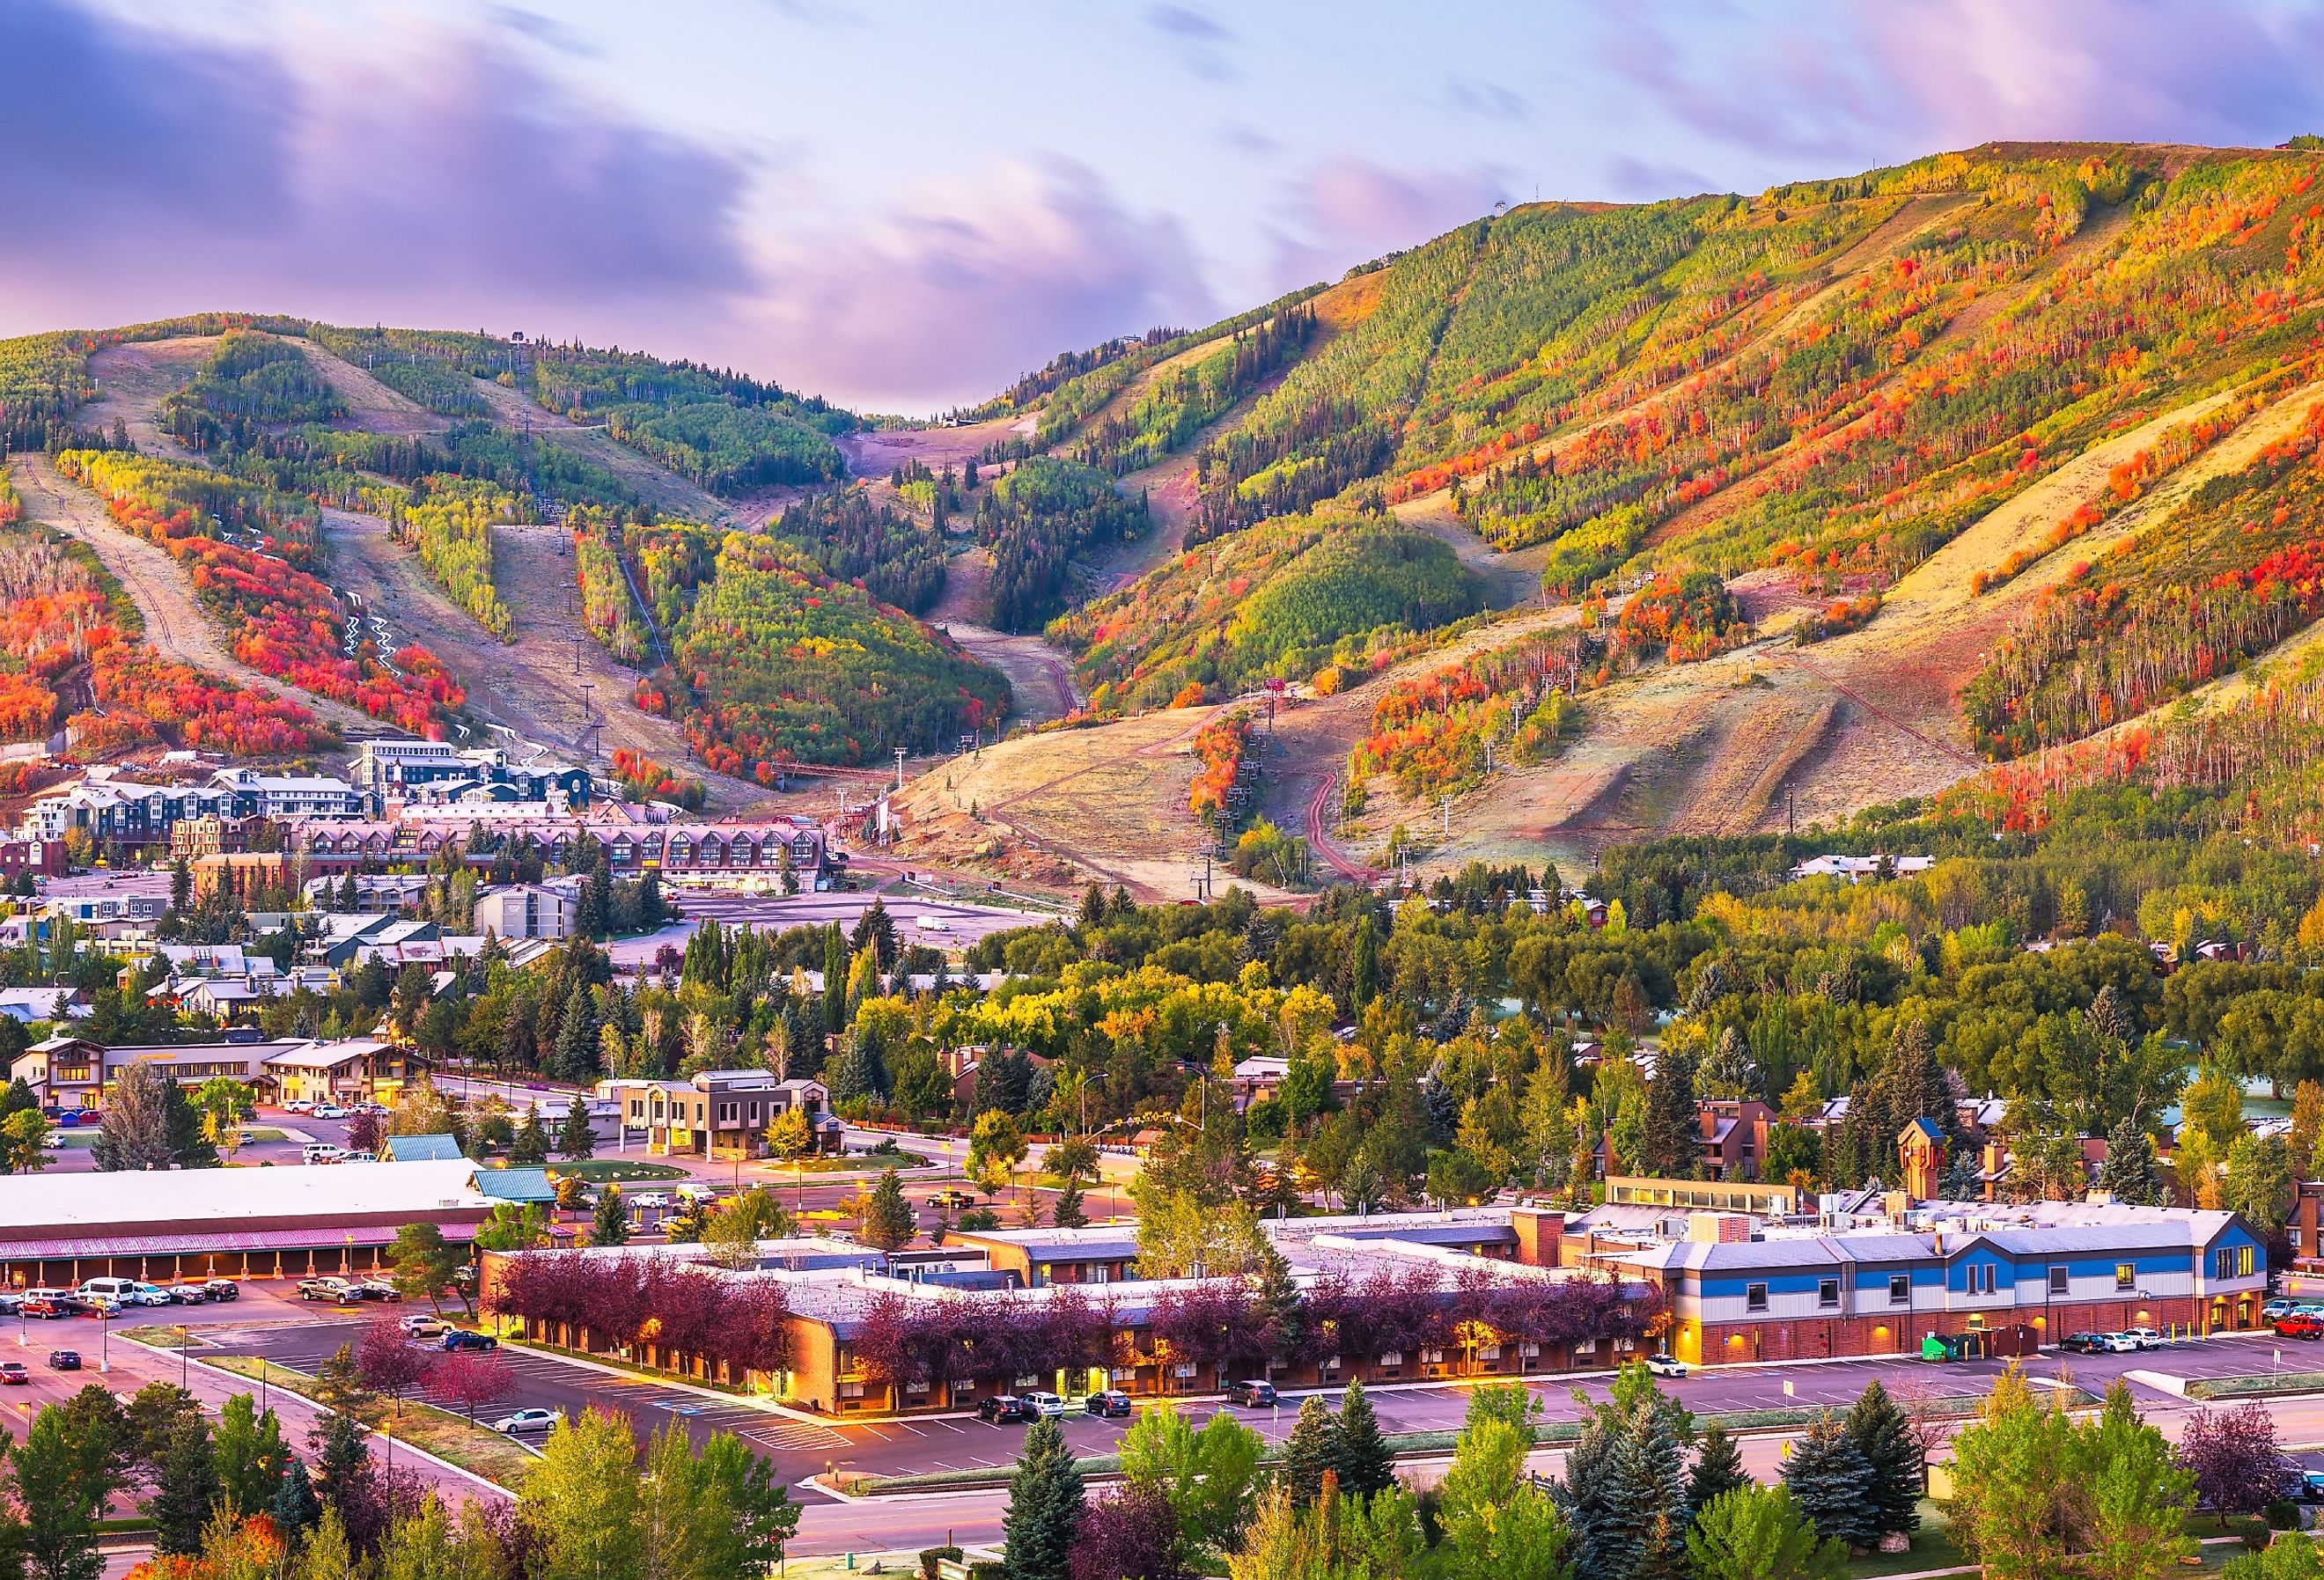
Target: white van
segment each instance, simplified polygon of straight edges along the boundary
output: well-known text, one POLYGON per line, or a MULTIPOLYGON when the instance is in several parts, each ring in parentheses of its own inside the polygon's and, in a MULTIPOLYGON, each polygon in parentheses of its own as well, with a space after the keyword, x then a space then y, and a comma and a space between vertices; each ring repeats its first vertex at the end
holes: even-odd
POLYGON ((124 1278, 99 1277, 84 1280, 73 1293, 85 1299, 102 1298, 119 1305, 130 1304, 137 1286, 136 1280, 124 1278))
POLYGON ((348 1156, 346 1149, 331 1143, 316 1142, 306 1145, 301 1151, 302 1162, 309 1165, 342 1163, 348 1156))

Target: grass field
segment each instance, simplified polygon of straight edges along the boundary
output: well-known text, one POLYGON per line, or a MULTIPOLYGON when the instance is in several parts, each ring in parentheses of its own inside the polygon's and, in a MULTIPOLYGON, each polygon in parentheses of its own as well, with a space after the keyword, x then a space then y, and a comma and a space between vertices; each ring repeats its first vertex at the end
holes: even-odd
MULTIPOLYGON (((376 1430, 384 1428, 393 1438, 512 1490, 519 1487, 537 1455, 511 1438, 430 1405, 407 1400, 399 1409, 381 1400, 361 1412, 365 1424, 376 1430)), ((204 1363, 255 1380, 260 1374, 260 1356, 206 1354, 204 1363)), ((263 1363, 268 1383, 300 1393, 300 1383, 311 1382, 312 1375, 269 1360, 263 1363)))
POLYGON ((552 1178, 571 1176, 590 1183, 676 1180, 687 1178, 686 1170, 673 1166, 614 1158, 550 1163, 547 1168, 552 1178))

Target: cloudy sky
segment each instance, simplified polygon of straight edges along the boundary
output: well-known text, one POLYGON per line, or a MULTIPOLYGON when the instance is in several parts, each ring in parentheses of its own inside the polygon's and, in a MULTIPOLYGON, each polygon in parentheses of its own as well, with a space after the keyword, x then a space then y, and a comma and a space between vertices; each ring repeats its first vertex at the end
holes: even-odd
POLYGON ((1439 232, 1508 199, 1659 198, 1849 171, 1996 138, 2090 137, 2268 145, 2324 125, 2324 3, 2137 0, 1733 0, 1412 4, 1407 0, 0 0, 0 58, 13 62, 0 106, 0 335, 228 308, 587 338, 729 364, 871 410, 924 411, 977 398, 1057 351, 1159 323, 1196 324, 1439 232))

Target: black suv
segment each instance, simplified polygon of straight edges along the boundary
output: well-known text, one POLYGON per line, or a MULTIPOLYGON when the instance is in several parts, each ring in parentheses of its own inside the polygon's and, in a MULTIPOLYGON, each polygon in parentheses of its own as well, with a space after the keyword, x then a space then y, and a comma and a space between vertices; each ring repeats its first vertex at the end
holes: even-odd
POLYGON ((492 1351, 499 1348, 499 1340, 493 1335, 465 1330, 452 1329, 442 1335, 438 1348, 447 1352, 467 1351, 492 1351))
POLYGON ((1018 1396, 1003 1394, 981 1400, 975 1412, 979 1419, 989 1423, 1022 1422, 1032 1418, 1034 1411, 1025 1400, 1018 1396))
POLYGON ((1230 1384, 1227 1393, 1229 1403, 1235 1405, 1259 1408, 1273 1406, 1278 1401, 1277 1391, 1270 1381, 1259 1380, 1239 1380, 1230 1384))
POLYGON ((1132 1400, 1128 1393, 1116 1390, 1109 1390, 1087 1395, 1084 1406, 1087 1414, 1102 1418, 1129 1418, 1132 1413, 1132 1400))

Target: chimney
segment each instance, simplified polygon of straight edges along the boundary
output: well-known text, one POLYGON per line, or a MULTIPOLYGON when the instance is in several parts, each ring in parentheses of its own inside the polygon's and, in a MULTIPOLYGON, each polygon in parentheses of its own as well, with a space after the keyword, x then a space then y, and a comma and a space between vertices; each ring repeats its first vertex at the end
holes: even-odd
POLYGON ((1560 1265, 1560 1249, 1565 1215, 1561 1211, 1528 1206, 1512 1208, 1512 1226, 1517 1236, 1517 1260, 1525 1265, 1551 1268, 1560 1265))

